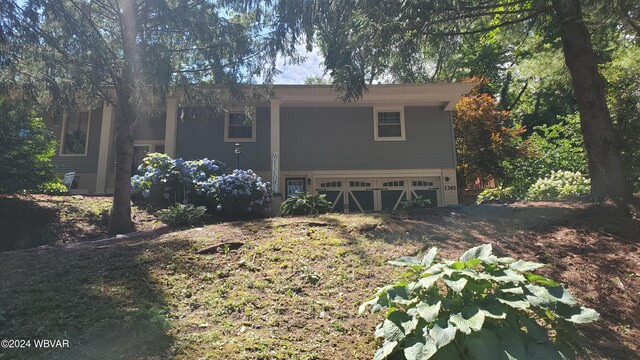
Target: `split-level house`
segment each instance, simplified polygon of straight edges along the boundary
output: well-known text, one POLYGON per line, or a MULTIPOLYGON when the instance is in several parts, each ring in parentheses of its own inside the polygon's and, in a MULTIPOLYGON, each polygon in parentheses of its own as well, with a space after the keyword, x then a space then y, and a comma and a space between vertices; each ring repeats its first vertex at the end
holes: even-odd
MULTIPOLYGON (((230 107, 219 113, 189 105, 178 96, 168 97, 152 116, 136 125, 134 162, 139 163, 146 152, 161 152, 187 160, 206 158, 219 160, 234 168, 251 169, 270 182, 274 193, 279 193, 284 198, 300 190, 324 194, 333 202, 334 210, 349 212, 390 210, 397 209, 403 199, 419 196, 430 200, 433 207, 457 204, 456 173, 456 158, 452 112, 457 101, 473 87, 471 83, 439 83, 435 84, 372 85, 359 101, 342 102, 330 86, 314 85, 274 85, 264 100, 238 108, 230 107), (247 107, 253 116, 247 121, 247 107), (235 154, 240 143, 240 155, 235 154)), ((113 192, 114 174, 114 106, 105 106, 69 114, 52 126, 60 141, 60 147, 54 159, 59 173, 75 172, 73 193, 106 194, 113 192)))

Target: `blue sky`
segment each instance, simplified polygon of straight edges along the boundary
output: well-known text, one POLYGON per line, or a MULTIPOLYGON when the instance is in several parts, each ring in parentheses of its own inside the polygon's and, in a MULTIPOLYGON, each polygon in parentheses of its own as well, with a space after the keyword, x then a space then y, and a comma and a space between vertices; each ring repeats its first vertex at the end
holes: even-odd
POLYGON ((299 53, 306 58, 306 61, 300 64, 295 65, 287 64, 284 58, 279 58, 277 61, 277 66, 281 73, 275 78, 274 83, 277 84, 303 84, 306 78, 313 76, 323 76, 324 71, 322 65, 324 59, 318 48, 314 47, 311 52, 307 52, 304 45, 299 45, 298 48, 299 53))

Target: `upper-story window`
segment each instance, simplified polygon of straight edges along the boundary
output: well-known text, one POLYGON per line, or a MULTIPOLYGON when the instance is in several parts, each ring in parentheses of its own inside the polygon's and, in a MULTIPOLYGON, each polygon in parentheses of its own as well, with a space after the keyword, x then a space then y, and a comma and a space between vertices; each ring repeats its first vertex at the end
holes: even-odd
POLYGON ((382 107, 378 108, 374 108, 374 141, 400 141, 405 140, 405 130, 404 111, 403 107, 382 107))
POLYGON ((249 118, 245 112, 228 112, 225 117, 225 141, 232 142, 252 142, 256 140, 256 132, 255 120, 249 118))
POLYGON ((90 113, 87 111, 81 111, 65 116, 63 122, 60 155, 87 155, 90 120, 90 113))

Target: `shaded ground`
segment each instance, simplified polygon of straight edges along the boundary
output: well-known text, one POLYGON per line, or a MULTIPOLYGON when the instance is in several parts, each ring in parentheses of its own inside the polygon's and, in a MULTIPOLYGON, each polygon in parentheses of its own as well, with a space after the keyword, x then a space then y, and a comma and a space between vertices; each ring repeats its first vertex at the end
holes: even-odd
MULTIPOLYGON (((112 197, 69 196, 25 195, 0 195, 0 251, 30 248, 43 245, 53 245, 65 243, 71 241, 79 241, 98 238, 106 236, 112 197)), ((134 207, 133 212, 133 219, 137 229, 144 231, 159 227, 153 223, 154 218, 134 207)))
POLYGON ((595 358, 640 359, 640 251, 640 221, 622 217, 606 209, 573 202, 537 203, 505 205, 463 206, 395 216, 381 214, 361 215, 332 215, 286 219, 277 218, 215 225, 157 236, 73 246, 24 250, 0 254, 0 273, 9 275, 0 278, 0 338, 69 338, 72 348, 45 352, 32 349, 10 351, 0 359, 19 358, 86 359, 94 358, 261 359, 370 359, 376 347, 372 332, 381 315, 356 316, 358 305, 382 285, 392 282, 400 271, 386 262, 403 255, 419 254, 435 244, 446 256, 459 256, 464 249, 485 242, 492 242, 497 253, 551 264, 544 272, 565 284, 579 300, 601 312, 602 319, 593 325, 580 327, 595 358))

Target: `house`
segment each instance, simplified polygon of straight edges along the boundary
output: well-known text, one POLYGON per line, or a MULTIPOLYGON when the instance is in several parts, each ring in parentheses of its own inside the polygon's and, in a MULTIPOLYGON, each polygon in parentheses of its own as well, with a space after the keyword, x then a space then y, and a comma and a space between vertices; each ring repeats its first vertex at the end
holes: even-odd
MULTIPOLYGON (((231 168, 236 167, 235 144, 241 144, 240 167, 252 169, 271 183, 274 191, 286 197, 300 190, 325 194, 334 204, 334 210, 348 212, 397 209, 402 199, 418 196, 431 200, 432 206, 443 206, 457 203, 455 146, 451 112, 460 97, 470 91, 474 83, 438 83, 434 84, 372 85, 358 102, 346 103, 339 100, 330 86, 316 85, 274 85, 266 99, 215 115, 205 109, 183 104, 178 96, 170 97, 145 120, 138 123, 135 129, 135 161, 140 161, 146 152, 164 152, 171 156, 187 159, 208 158, 223 161, 231 168), (252 121, 246 121, 246 108, 250 109, 252 121)), ((105 106, 67 115, 53 127, 60 141, 60 148, 54 159, 59 173, 75 171, 74 193, 103 194, 112 192, 114 180, 114 106, 105 106)))

